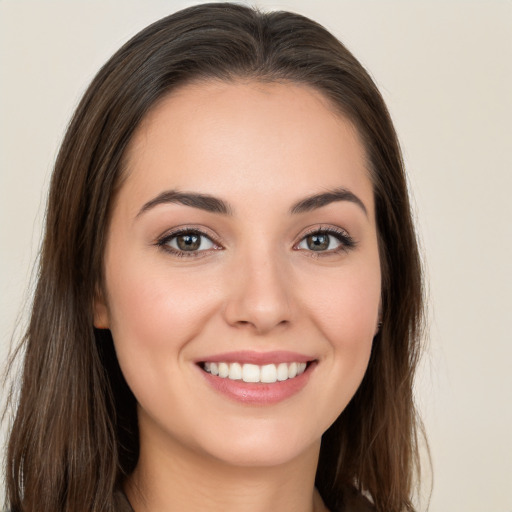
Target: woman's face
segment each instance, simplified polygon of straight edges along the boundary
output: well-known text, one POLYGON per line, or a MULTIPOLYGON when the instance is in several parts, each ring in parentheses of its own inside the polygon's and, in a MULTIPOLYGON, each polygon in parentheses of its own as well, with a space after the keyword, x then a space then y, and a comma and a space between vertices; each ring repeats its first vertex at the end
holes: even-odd
POLYGON ((362 146, 352 125, 333 111, 324 96, 307 86, 271 83, 213 81, 184 87, 161 100, 136 131, 127 155, 126 178, 115 200, 105 254, 105 296, 95 302, 95 325, 111 329, 121 369, 137 400, 142 450, 166 453, 177 449, 239 465, 273 465, 289 461, 318 446, 322 434, 350 402, 364 375, 378 321, 381 280, 372 188, 362 146))

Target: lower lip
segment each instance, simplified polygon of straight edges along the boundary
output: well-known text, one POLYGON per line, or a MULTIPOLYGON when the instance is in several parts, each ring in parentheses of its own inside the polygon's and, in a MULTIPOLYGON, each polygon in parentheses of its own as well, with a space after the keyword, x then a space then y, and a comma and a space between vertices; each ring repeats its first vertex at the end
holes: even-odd
POLYGON ((285 400, 300 392, 307 383, 315 363, 310 363, 303 373, 293 378, 273 383, 247 383, 241 380, 232 380, 228 378, 222 378, 211 374, 199 368, 204 377, 213 388, 231 399, 245 404, 258 405, 266 405, 275 404, 285 400))

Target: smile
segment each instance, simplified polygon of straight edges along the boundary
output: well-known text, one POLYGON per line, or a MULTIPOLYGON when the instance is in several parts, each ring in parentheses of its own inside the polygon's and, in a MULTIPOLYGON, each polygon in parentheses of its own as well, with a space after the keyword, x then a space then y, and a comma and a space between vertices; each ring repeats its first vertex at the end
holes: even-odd
POLYGON ((251 406, 276 404, 298 394, 307 384, 319 363, 319 359, 315 355, 286 351, 259 352, 255 351, 240 351, 209 355, 195 361, 196 366, 204 377, 206 383, 214 390, 234 401, 251 406))
POLYGON ((203 370, 211 375, 226 379, 242 381, 246 383, 272 383, 281 382, 295 378, 305 372, 308 363, 302 362, 296 362, 259 365, 255 364, 244 364, 236 362, 205 362, 201 365, 203 370))

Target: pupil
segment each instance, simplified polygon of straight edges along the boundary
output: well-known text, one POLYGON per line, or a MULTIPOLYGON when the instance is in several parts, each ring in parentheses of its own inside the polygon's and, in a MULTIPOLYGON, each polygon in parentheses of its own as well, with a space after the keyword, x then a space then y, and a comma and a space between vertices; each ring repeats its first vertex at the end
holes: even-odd
POLYGON ((311 235, 307 237, 307 244, 310 249, 316 251, 324 250, 328 248, 329 244, 329 236, 324 234, 314 234, 316 235, 311 235))
POLYGON ((178 247, 182 250, 186 251, 190 251, 198 249, 200 245, 200 236, 193 234, 186 234, 178 236, 177 241, 178 247))

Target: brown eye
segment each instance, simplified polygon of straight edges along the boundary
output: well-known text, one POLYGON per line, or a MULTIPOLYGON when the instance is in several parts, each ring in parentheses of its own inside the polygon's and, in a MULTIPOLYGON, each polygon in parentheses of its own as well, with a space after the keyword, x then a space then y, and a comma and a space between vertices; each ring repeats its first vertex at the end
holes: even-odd
POLYGON ((338 235, 329 233, 328 232, 318 231, 319 232, 312 233, 306 236, 299 244, 298 248, 316 252, 324 252, 338 249, 339 247, 343 245, 338 235))
POLYGON ((297 246, 298 249, 310 252, 332 254, 352 249, 356 244, 355 242, 345 230, 330 228, 328 229, 320 229, 305 235, 297 246))
POLYGON ((306 237, 306 242, 308 249, 315 251, 323 251, 329 249, 330 237, 328 234, 313 234, 306 237))
POLYGON ((196 234, 184 234, 176 236, 176 240, 177 246, 180 250, 187 251, 193 251, 199 249, 201 242, 201 237, 196 234))
POLYGON ((206 235, 198 231, 183 231, 167 236, 157 244, 174 252, 182 254, 185 253, 200 253, 217 247, 216 246, 213 241, 206 235))

